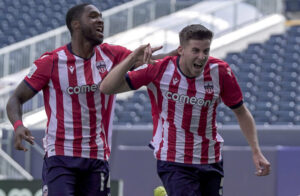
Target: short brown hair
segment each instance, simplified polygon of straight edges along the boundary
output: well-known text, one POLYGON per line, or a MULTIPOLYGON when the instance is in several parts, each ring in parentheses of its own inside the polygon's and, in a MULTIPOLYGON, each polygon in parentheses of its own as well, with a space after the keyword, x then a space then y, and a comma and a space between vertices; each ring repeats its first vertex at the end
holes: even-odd
POLYGON ((179 34, 180 44, 181 45, 182 45, 186 44, 189 40, 193 39, 198 40, 202 40, 207 39, 212 40, 213 36, 213 32, 208 29, 202 25, 200 24, 191 24, 193 25, 189 25, 182 29, 179 34))

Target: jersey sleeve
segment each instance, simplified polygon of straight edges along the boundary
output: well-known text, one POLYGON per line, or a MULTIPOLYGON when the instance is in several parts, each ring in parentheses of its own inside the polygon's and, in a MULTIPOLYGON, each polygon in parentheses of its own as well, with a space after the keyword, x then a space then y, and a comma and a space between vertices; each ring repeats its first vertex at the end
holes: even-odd
POLYGON ((242 92, 239 85, 233 72, 227 63, 225 63, 224 66, 220 66, 220 70, 219 71, 220 77, 221 93, 220 95, 225 105, 226 105, 232 109, 234 109, 238 107, 243 104, 243 99, 242 92))
POLYGON ((126 80, 131 89, 135 90, 139 88, 144 85, 147 85, 153 81, 154 81, 157 76, 160 72, 160 69, 162 65, 159 61, 158 63, 151 65, 153 64, 146 64, 134 70, 127 73, 126 76, 126 80))
POLYGON ((27 75, 24 79, 25 83, 34 91, 37 92, 44 88, 48 83, 50 79, 53 67, 53 62, 54 64, 53 58, 53 54, 47 53, 45 53, 38 59, 33 63, 27 75))

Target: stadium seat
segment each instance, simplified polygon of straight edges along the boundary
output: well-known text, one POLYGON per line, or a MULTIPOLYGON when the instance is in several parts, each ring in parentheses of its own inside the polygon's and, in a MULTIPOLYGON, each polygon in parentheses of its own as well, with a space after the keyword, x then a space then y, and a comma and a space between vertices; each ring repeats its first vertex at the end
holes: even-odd
POLYGON ((5 46, 28 38, 45 32, 64 25, 65 23, 65 15, 68 9, 72 6, 79 3, 92 3, 96 6, 101 10, 105 10, 121 4, 132 0, 104 0, 106 1, 88 0, 85 1, 81 0, 45 0, 41 1, 35 0, 28 0, 26 1, 16 0, 13 1, 1 1, 1 5, 0 8, 5 7, 5 12, 2 8, 0 11, 0 18, 1 22, 0 29, 4 32, 4 36, 8 38, 4 40, 1 39, 0 48, 5 46), (13 26, 17 27, 22 33, 21 36, 16 37, 15 35, 11 35, 11 27, 13 26), (24 23, 26 28, 24 30, 24 23), (25 31, 27 27, 29 30, 25 31))

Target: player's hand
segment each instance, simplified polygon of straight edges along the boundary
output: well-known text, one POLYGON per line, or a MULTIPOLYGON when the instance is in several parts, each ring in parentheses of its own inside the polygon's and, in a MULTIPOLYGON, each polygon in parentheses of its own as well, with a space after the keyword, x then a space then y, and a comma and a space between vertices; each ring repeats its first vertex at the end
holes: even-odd
POLYGON ((269 162, 263 155, 260 151, 259 153, 257 153, 253 154, 253 159, 256 169, 255 175, 256 174, 258 176, 265 176, 269 174, 271 170, 271 166, 269 162))
POLYGON ((14 139, 14 145, 15 149, 19 150, 28 151, 28 149, 23 146, 22 141, 23 140, 24 140, 31 144, 32 146, 34 143, 34 138, 31 134, 31 133, 27 128, 23 126, 19 126, 16 130, 15 132, 14 139))
POLYGON ((152 58, 152 54, 158 50, 159 50, 163 47, 161 46, 152 48, 150 44, 146 44, 148 45, 142 45, 135 50, 133 51, 133 55, 135 58, 135 68, 136 68, 144 64, 154 64, 157 62, 152 58))

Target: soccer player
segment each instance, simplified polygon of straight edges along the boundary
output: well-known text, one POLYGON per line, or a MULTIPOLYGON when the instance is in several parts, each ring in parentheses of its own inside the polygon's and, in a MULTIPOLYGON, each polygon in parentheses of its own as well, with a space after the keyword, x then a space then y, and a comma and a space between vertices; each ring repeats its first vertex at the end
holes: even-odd
POLYGON ((139 88, 146 85, 151 102, 153 119, 153 140, 154 154, 157 160, 157 172, 168 194, 172 196, 222 196, 222 182, 223 176, 222 155, 221 155, 223 140, 217 131, 216 120, 217 105, 222 101, 234 112, 242 131, 251 147, 257 176, 264 176, 270 173, 270 164, 260 151, 254 120, 251 114, 243 102, 242 92, 231 69, 227 63, 219 59, 209 56, 213 33, 202 25, 196 24, 185 27, 179 34, 180 44, 178 50, 179 56, 167 57, 155 63, 127 73, 139 56, 150 49, 148 45, 141 46, 128 56, 120 65, 115 67, 100 84, 100 91, 108 94, 117 93, 139 88))
MULTIPOLYGON (((28 128, 22 124, 22 104, 30 99, 39 91, 43 91, 46 115, 48 119, 43 142, 46 153, 43 166, 43 173, 44 191, 50 196, 72 196, 76 195, 95 196, 109 196, 109 172, 108 159, 110 154, 111 140, 111 127, 115 96, 100 93, 98 84, 114 66, 121 62, 131 51, 119 46, 103 43, 103 21, 101 12, 94 6, 90 4, 81 4, 73 7, 66 13, 66 23, 71 35, 71 43, 49 52, 45 53, 33 63, 29 73, 16 89, 7 103, 7 112, 9 120, 13 124, 15 132, 14 139, 14 145, 17 150, 28 151, 22 144, 23 139, 33 145, 34 140, 28 128)), ((150 59, 152 54, 147 54, 150 59)))

